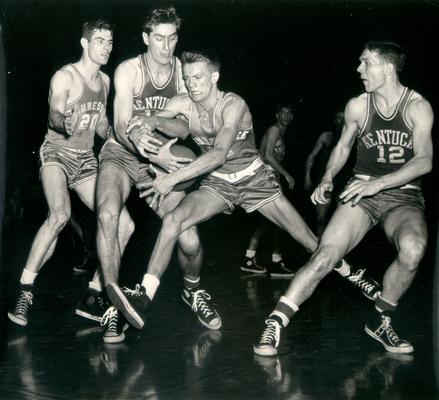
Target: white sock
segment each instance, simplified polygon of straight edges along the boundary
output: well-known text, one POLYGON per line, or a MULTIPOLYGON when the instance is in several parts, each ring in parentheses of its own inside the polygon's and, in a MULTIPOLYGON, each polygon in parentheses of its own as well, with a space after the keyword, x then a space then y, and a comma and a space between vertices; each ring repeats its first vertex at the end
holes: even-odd
POLYGON ((103 289, 100 280, 96 281, 98 282, 92 281, 90 281, 88 285, 89 288, 92 289, 93 289, 99 292, 102 292, 103 289))
POLYGON ((195 280, 191 279, 186 276, 184 276, 183 280, 185 288, 189 289, 190 290, 195 289, 199 287, 200 279, 200 277, 196 278, 195 280))
POLYGON ((34 282, 38 274, 37 272, 35 273, 30 271, 25 268, 24 268, 20 279, 20 283, 23 285, 33 285, 34 282))
POLYGON ((142 286, 146 289, 146 293, 151 301, 154 297, 158 287, 160 284, 160 280, 156 277, 150 274, 145 274, 142 282, 142 286))
POLYGON ((273 253, 272 256, 272 262, 277 263, 281 261, 282 261, 282 255, 278 253, 273 253))
POLYGON ((334 268, 334 270, 344 277, 349 276, 351 272, 351 268, 349 264, 343 259, 342 258, 340 267, 336 268, 334 268))
POLYGON ((251 250, 247 249, 246 252, 246 256, 247 258, 251 258, 255 257, 256 253, 256 250, 251 250))

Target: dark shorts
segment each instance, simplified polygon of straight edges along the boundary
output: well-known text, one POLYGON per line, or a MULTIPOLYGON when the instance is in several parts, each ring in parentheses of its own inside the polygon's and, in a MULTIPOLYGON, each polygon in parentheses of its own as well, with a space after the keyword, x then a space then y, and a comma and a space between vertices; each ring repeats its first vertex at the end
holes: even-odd
POLYGON ((252 212, 264 205, 274 200, 282 195, 282 191, 279 183, 274 175, 264 163, 261 166, 254 170, 252 175, 247 176, 237 182, 232 183, 218 177, 210 175, 201 182, 200 189, 205 189, 210 191, 224 200, 228 204, 230 214, 236 206, 240 206, 248 213, 252 212))
MULTIPOLYGON (((388 214, 397 209, 408 208, 415 208, 423 213, 425 209, 425 202, 421 191, 417 189, 403 188, 390 188, 382 191, 373 196, 362 198, 358 204, 370 218, 373 225, 375 225, 383 220, 388 214)), ((357 179, 355 177, 350 180, 348 184, 357 179)))
POLYGON ((82 150, 65 147, 53 144, 49 142, 45 141, 40 148, 40 177, 41 175, 41 170, 48 166, 60 166, 66 175, 68 187, 72 188, 91 179, 96 178, 98 170, 98 163, 95 155, 92 149, 88 150, 82 150))
POLYGON ((112 164, 118 167, 126 173, 131 180, 132 184, 137 184, 143 182, 153 180, 153 175, 150 169, 150 164, 145 160, 132 153, 123 146, 109 138, 103 146, 99 155, 99 160, 100 168, 107 164, 112 164))

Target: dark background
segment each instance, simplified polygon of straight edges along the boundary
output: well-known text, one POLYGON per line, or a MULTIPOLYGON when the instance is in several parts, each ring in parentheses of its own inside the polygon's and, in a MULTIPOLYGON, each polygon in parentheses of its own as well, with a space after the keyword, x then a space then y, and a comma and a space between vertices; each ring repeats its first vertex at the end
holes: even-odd
MULTIPOLYGON (((405 48, 408 56, 405 70, 401 75, 401 81, 424 95, 436 110, 438 105, 437 42, 437 26, 439 19, 439 1, 244 1, 173 1, 178 13, 184 18, 176 54, 191 48, 211 48, 218 53, 222 61, 220 88, 238 93, 247 101, 253 114, 257 140, 274 120, 275 105, 283 99, 293 102, 295 118, 288 132, 286 163, 298 183, 290 196, 309 223, 313 224, 311 203, 302 189, 305 160, 319 134, 330 128, 335 111, 342 110, 348 99, 364 91, 356 70, 364 42, 375 39, 385 39, 397 42, 405 48)), ((47 117, 47 98, 50 78, 56 70, 67 63, 77 61, 81 55, 80 38, 82 25, 87 19, 104 18, 115 25, 113 50, 108 65, 102 69, 112 77, 115 67, 122 61, 146 50, 141 38, 142 21, 150 7, 169 5, 161 1, 0 1, 1 21, 3 36, 7 99, 6 112, 6 164, 6 238, 28 235, 25 246, 29 246, 32 236, 45 217, 46 209, 38 178, 38 151, 46 131, 47 117), (22 210, 22 229, 14 232, 16 202, 22 210)), ((427 216, 431 233, 430 243, 435 243, 437 212, 437 160, 433 172, 424 181, 424 192, 427 203, 427 216)), ((3 245, 4 253, 17 251, 5 238, 3 245)), ((247 224, 243 213, 238 212, 235 221, 247 224)), ((423 274, 432 281, 433 268, 423 274)), ((436 144, 437 126, 433 130, 433 139, 436 144)), ((22 246, 21 250, 25 254, 29 248, 22 246)))

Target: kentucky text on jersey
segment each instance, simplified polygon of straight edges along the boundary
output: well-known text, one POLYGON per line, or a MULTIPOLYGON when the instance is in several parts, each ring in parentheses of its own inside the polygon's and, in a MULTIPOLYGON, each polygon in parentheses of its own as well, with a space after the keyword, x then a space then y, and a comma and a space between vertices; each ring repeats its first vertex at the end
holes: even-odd
POLYGON ((367 133, 362 136, 361 139, 367 149, 381 145, 389 145, 400 146, 408 149, 412 149, 412 140, 408 133, 394 130, 390 129, 382 129, 367 133))
POLYGON ((154 110, 154 111, 159 110, 163 110, 169 100, 169 98, 168 97, 160 96, 151 96, 149 97, 145 97, 143 100, 135 99, 133 106, 134 111, 141 112, 141 111, 154 110))

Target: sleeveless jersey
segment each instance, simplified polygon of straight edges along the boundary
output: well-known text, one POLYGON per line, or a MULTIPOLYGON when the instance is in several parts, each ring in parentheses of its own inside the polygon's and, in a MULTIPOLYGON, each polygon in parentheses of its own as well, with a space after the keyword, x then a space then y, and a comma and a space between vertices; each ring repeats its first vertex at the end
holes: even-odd
POLYGON ((142 82, 141 87, 138 93, 134 94, 133 99, 133 116, 150 116, 164 109, 166 104, 169 100, 171 98, 179 92, 181 92, 179 85, 180 64, 179 60, 175 57, 173 57, 172 62, 171 72, 168 79, 164 85, 160 87, 155 84, 147 63, 146 57, 146 53, 138 56, 140 62, 142 82))
MULTIPOLYGON (((368 92, 367 97, 367 113, 365 122, 362 128, 357 135, 357 160, 354 169, 354 173, 368 175, 375 177, 379 177, 398 170, 402 166, 414 157, 413 146, 413 126, 406 120, 405 112, 408 104, 413 94, 413 90, 411 90, 406 87, 394 112, 390 117, 385 117, 378 109, 375 103, 374 96, 368 92)), ((417 178, 409 184, 420 187, 421 178, 417 178)))
POLYGON ((99 89, 95 90, 89 87, 84 77, 74 65, 70 64, 63 67, 61 70, 68 70, 77 75, 82 86, 81 93, 78 98, 71 101, 66 104, 66 111, 71 110, 78 115, 78 119, 72 135, 69 136, 61 134, 53 130, 49 127, 45 136, 45 140, 56 145, 83 150, 91 150, 94 144, 94 138, 96 126, 100 118, 100 113, 106 104, 107 96, 106 90, 100 70, 98 75, 100 83, 99 89))
MULTIPOLYGON (((251 114, 246 104, 246 110, 241 121, 234 141, 227 155, 225 163, 215 171, 222 173, 233 173, 241 170, 245 168, 258 157, 258 152, 255 145, 251 114)), ((196 143, 203 153, 213 149, 218 130, 223 126, 223 111, 226 100, 230 97, 236 97, 240 99, 240 97, 233 93, 227 93, 221 92, 220 97, 214 109, 212 120, 210 124, 212 128, 209 132, 201 125, 197 109, 194 102, 191 104, 189 116, 189 132, 194 142, 196 143)))

